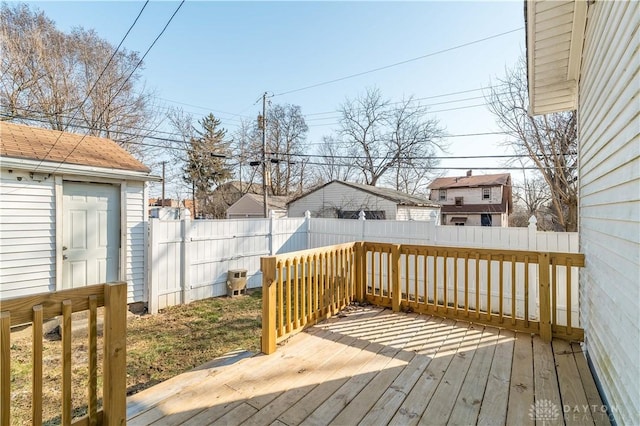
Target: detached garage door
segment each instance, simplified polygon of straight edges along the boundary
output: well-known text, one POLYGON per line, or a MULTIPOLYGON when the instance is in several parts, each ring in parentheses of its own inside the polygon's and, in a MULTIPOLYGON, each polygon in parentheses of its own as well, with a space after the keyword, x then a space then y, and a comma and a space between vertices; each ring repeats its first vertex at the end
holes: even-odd
POLYGON ((62 282, 63 288, 73 288, 118 280, 120 236, 120 187, 112 185, 68 182, 63 182, 63 272, 62 282))

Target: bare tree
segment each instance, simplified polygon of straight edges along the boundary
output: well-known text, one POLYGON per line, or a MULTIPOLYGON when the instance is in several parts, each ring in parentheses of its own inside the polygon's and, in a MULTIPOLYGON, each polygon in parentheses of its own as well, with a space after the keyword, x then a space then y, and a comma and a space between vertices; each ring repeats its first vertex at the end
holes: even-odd
POLYGON ((332 136, 324 136, 322 143, 319 147, 319 157, 321 161, 314 174, 315 184, 320 185, 335 180, 339 180, 348 181, 353 179, 356 171, 351 161, 348 157, 343 155, 342 142, 336 139, 332 136))
POLYGON ((575 111, 556 113, 533 117, 528 114, 528 98, 525 60, 521 59, 513 69, 508 69, 505 78, 499 79, 500 85, 494 85, 489 96, 489 108, 497 118, 497 122, 509 137, 507 144, 513 148, 516 153, 527 156, 538 169, 549 188, 552 208, 558 226, 564 231, 577 231, 577 123, 575 111))
POLYGON ((139 143, 144 137, 152 134, 157 122, 153 109, 152 95, 142 85, 140 72, 136 68, 140 62, 139 54, 124 49, 117 52, 108 63, 115 50, 114 46, 99 37, 94 31, 76 27, 69 35, 57 30, 54 23, 41 12, 33 11, 26 4, 17 4, 12 7, 3 2, 1 9, 0 31, 0 108, 4 119, 44 125, 56 130, 67 130, 72 126, 74 131, 113 139, 131 152, 142 155, 146 148, 139 143))
POLYGON ((341 115, 339 136, 344 148, 344 154, 351 159, 352 164, 361 173, 366 184, 374 186, 383 178, 397 189, 415 191, 425 185, 426 172, 438 163, 433 157, 434 153, 443 148, 439 141, 443 134, 436 119, 427 117, 427 109, 410 98, 394 103, 384 98, 378 89, 368 89, 364 94, 354 99, 348 99, 340 108, 341 115), (411 185, 407 185, 407 179, 419 179, 411 185))

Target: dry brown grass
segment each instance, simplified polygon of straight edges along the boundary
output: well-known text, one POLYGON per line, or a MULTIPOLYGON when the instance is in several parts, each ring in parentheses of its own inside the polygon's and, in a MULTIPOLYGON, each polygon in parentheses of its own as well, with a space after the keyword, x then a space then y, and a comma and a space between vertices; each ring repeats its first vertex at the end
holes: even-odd
MULTIPOLYGON (((248 295, 234 298, 215 298, 194 302, 188 305, 171 307, 156 315, 130 316, 127 323, 127 394, 133 394, 189 370, 226 353, 238 349, 258 351, 260 343, 261 311, 261 295, 258 290, 248 295)), ((28 329, 11 335, 11 382, 12 390, 11 423, 16 425, 31 424, 31 349, 32 339, 28 329)), ((46 424, 59 424, 61 401, 61 341, 49 339, 44 339, 43 364, 43 418, 46 424)), ((73 371, 72 404, 76 409, 74 414, 80 416, 86 412, 87 364, 87 341, 85 332, 74 332, 72 367, 73 371)), ((102 339, 99 337, 98 381, 100 399, 101 393, 102 339)))

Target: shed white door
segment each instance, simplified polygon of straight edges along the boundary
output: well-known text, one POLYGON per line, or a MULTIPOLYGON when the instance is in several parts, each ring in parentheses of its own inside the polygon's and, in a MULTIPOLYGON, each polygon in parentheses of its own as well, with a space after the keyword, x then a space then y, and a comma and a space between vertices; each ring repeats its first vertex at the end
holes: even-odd
POLYGON ((120 188, 112 185, 85 183, 63 182, 63 261, 62 282, 63 288, 73 288, 118 280, 120 236, 120 188))

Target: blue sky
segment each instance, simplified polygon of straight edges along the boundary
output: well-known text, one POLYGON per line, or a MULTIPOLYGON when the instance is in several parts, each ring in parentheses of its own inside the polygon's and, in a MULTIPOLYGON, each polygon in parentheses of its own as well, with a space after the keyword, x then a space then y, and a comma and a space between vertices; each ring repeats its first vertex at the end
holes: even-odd
MULTIPOLYGON (((232 132, 242 116, 254 120, 262 106, 254 102, 266 91, 276 94, 381 67, 513 30, 519 30, 503 36, 361 76, 272 98, 272 102, 300 105, 310 127, 309 151, 335 128, 336 114, 332 113, 347 97, 353 97, 370 87, 378 87, 386 97, 396 101, 412 95, 423 100, 450 135, 499 131, 495 120, 485 107, 460 108, 484 103, 483 91, 471 91, 488 85, 515 63, 524 50, 523 5, 522 1, 482 2, 209 2, 187 1, 146 59, 143 74, 147 86, 156 92, 160 107, 180 106, 197 116, 213 111, 232 132), (462 91, 470 91, 455 95, 439 96, 462 91)), ((95 29, 100 36, 117 46, 142 6, 143 2, 29 2, 56 22, 58 28, 67 31, 76 26, 95 29)), ((151 1, 124 44, 127 49, 144 52, 160 31, 179 3, 151 1)), ((505 139, 500 135, 449 138, 451 155, 483 155, 509 153, 497 144, 505 139)), ((501 166, 503 160, 477 160, 445 160, 441 166, 476 168, 501 166)), ((463 174, 463 171, 451 171, 448 175, 463 174)))

